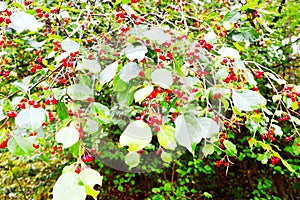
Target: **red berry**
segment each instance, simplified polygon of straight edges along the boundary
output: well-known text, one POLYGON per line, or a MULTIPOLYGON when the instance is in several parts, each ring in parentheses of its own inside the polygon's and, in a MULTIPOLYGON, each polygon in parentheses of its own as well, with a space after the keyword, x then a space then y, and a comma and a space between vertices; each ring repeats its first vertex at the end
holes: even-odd
POLYGON ((7 114, 9 118, 15 118, 17 115, 18 114, 14 111, 9 111, 7 114))
POLYGON ((36 15, 40 18, 44 17, 43 16, 43 13, 39 13, 36 15))
POLYGON ((294 138, 291 136, 286 137, 284 138, 285 142, 288 142, 292 140, 294 138))
POLYGON ((39 102, 35 102, 33 105, 34 108, 39 108, 40 107, 40 103, 39 102))
POLYGON ((258 11, 255 10, 252 15, 253 15, 253 18, 257 18, 258 16, 258 11))
POLYGON ((93 156, 91 154, 87 154, 89 155, 86 155, 88 162, 91 162, 93 160, 93 156))
POLYGON ((79 174, 81 171, 79 167, 78 169, 77 165, 74 170, 75 173, 79 174))
POLYGON ((36 71, 36 69, 37 68, 34 67, 30 68, 30 72, 33 73, 37 72, 36 71))
POLYGON ((28 100, 28 104, 31 105, 32 105, 36 102, 33 100, 28 100))
POLYGON ((164 55, 160 55, 159 58, 164 61, 166 61, 166 57, 164 55))
POLYGON ((51 100, 52 105, 53 104, 57 104, 58 102, 58 100, 57 99, 53 97, 51 100))
POLYGON ((255 86, 251 89, 254 91, 258 91, 260 89, 256 86, 255 86))
POLYGON ((154 130, 155 132, 159 132, 160 130, 160 126, 155 126, 154 130))
POLYGON ((221 96, 221 94, 220 93, 216 93, 215 96, 218 100, 221 96))
POLYGON ((25 107, 25 103, 19 103, 18 106, 20 109, 25 109, 26 105, 25 107))
POLYGON ((225 148, 223 144, 221 144, 218 146, 222 149, 224 149, 225 148))
POLYGON ((148 121, 147 119, 147 123, 150 127, 151 126, 155 123, 154 122, 152 117, 149 117, 148 121))
POLYGON ((160 52, 160 48, 154 48, 155 52, 159 53, 160 52))
POLYGON ((173 61, 173 56, 171 52, 168 52, 167 55, 171 61, 172 59, 173 61))
POLYGON ((144 71, 140 71, 139 74, 139 76, 144 77, 145 76, 145 72, 144 71))
POLYGON ((51 102, 50 99, 46 99, 45 102, 46 105, 50 105, 51 102))
POLYGON ((35 149, 39 149, 39 144, 34 144, 33 142, 33 146, 35 149))
POLYGON ((36 8, 36 12, 39 13, 43 12, 42 11, 42 9, 40 8, 36 8))

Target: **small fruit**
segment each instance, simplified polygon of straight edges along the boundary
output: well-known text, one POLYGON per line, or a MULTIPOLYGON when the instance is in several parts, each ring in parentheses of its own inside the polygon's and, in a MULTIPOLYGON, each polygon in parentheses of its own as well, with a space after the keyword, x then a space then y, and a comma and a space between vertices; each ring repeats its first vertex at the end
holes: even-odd
POLYGON ((7 114, 8 117, 11 118, 15 118, 17 115, 18 114, 14 111, 9 111, 7 114))
POLYGON ((55 105, 56 103, 57 105, 58 101, 54 96, 51 100, 51 103, 55 105))
POLYGON ((76 166, 74 170, 75 173, 79 174, 81 172, 80 168, 76 166))
POLYGON ((39 144, 36 144, 34 143, 32 144, 35 149, 39 149, 39 144))

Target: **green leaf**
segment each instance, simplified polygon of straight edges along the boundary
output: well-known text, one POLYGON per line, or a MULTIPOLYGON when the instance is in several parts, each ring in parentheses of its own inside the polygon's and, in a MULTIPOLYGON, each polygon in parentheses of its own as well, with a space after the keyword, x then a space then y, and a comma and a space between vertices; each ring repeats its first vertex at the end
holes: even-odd
POLYGON ((57 105, 57 111, 58 117, 62 120, 63 120, 69 117, 68 112, 68 110, 65 104, 66 103, 64 103, 60 101, 59 101, 57 105))
POLYGON ((229 12, 224 16, 224 21, 232 23, 235 23, 240 19, 241 15, 240 11, 238 10, 233 10, 229 12))
POLYGON ((99 129, 99 123, 98 125, 97 121, 91 119, 87 119, 83 126, 84 133, 85 132, 90 133, 94 133, 98 131, 99 129))
POLYGON ((79 140, 79 133, 77 129, 72 125, 65 127, 61 129, 55 134, 55 138, 56 142, 61 143, 62 143, 63 147, 64 148, 68 148, 72 146, 74 144, 79 140))
POLYGON ((300 153, 300 146, 299 148, 298 143, 300 143, 300 137, 296 138, 295 137, 292 147, 293 152, 295 155, 299 155, 300 153))
POLYGON ((79 175, 74 172, 68 172, 66 173, 61 175, 58 179, 53 188, 53 200, 64 200, 68 199, 77 200, 85 200, 86 196, 85 186, 83 185, 79 185, 80 180, 79 175))
POLYGON ((90 107, 91 113, 97 116, 96 119, 101 120, 97 122, 101 123, 106 123, 110 122, 110 111, 108 107, 100 103, 96 102, 92 102, 90 105, 90 107))
POLYGON ((165 183, 164 188, 165 191, 167 192, 171 192, 172 190, 172 183, 165 183))
POLYGON ((289 109, 292 105, 292 100, 286 96, 283 96, 283 100, 286 105, 287 108, 289 109))
POLYGON ((282 164, 291 172, 295 172, 295 171, 289 163, 282 159, 281 160, 282 164))
POLYGON ((276 77, 273 73, 267 72, 263 73, 266 75, 271 79, 275 81, 279 84, 282 85, 286 84, 286 81, 282 79, 276 77))
POLYGON ((233 44, 235 47, 237 49, 241 51, 245 51, 245 48, 241 46, 238 42, 233 42, 233 44))
POLYGON ((172 74, 169 70, 165 69, 156 69, 156 70, 152 72, 151 77, 152 82, 159 85, 163 88, 169 88, 173 83, 173 79, 172 74))
POLYGON ((237 154, 237 152, 236 145, 232 143, 232 142, 228 140, 224 140, 223 143, 226 149, 225 151, 228 156, 236 156, 237 154))
POLYGON ((85 100, 93 96, 93 92, 88 86, 80 84, 75 84, 70 86, 69 86, 67 90, 67 93, 72 99, 77 100, 85 100))
POLYGON ((32 147, 33 142, 28 139, 21 136, 11 135, 11 137, 8 142, 8 148, 10 152, 18 156, 32 155, 34 151, 33 145, 32 147))
POLYGON ((129 167, 130 168, 136 167, 140 162, 140 155, 136 152, 128 152, 125 157, 125 162, 129 167))
POLYGON ((121 79, 120 78, 119 76, 115 76, 113 81, 113 85, 114 91, 121 92, 126 90, 127 89, 127 85, 129 85, 121 79))
POLYGON ((243 11, 249 9, 255 9, 258 5, 259 0, 251 0, 247 1, 247 4, 243 5, 240 9, 243 11))
POLYGON ((33 131, 36 130, 42 126, 42 125, 45 121, 45 113, 44 109, 40 108, 36 108, 30 107, 30 108, 22 110, 20 112, 17 116, 15 120, 16 124, 18 127, 28 129, 33 131))
POLYGON ((166 149, 168 149, 175 150, 175 149, 177 146, 175 137, 174 132, 175 129, 172 126, 168 125, 163 125, 160 130, 157 134, 158 141, 161 146, 166 149))
MULTIPOLYGON (((7 8, 7 6, 5 2, 0 2, 0 12, 2 12, 6 10, 7 8)), ((14 6, 18 7, 19 6, 15 5, 15 3, 21 5, 18 3, 14 2, 13 1, 11 5, 14 6)), ((23 6, 21 6, 21 10, 23 8, 24 10, 23 6)))
POLYGON ((283 132, 280 126, 274 124, 270 125, 274 128, 274 134, 277 136, 282 136, 283 134, 283 132))
POLYGON ((213 154, 214 150, 214 145, 212 144, 207 144, 203 147, 202 151, 205 157, 208 155, 209 155, 213 154))
POLYGON ((253 41, 257 39, 258 38, 258 34, 256 29, 252 27, 243 27, 239 28, 237 33, 232 35, 232 39, 235 41, 239 42, 248 41, 253 41))
POLYGON ((292 121, 298 125, 300 126, 300 119, 296 118, 298 117, 290 116, 291 120, 292 121))
POLYGON ((242 111, 253 111, 255 108, 266 105, 266 101, 264 97, 257 92, 250 90, 234 90, 232 96, 234 106, 236 106, 236 108, 242 111))
POLYGON ((177 58, 179 59, 175 58, 174 59, 174 63, 175 69, 177 73, 180 77, 184 77, 184 73, 182 69, 183 64, 184 66, 183 59, 182 57, 177 58))
POLYGON ((125 146, 129 146, 128 151, 136 151, 141 150, 151 142, 152 138, 152 133, 150 128, 148 124, 147 124, 141 120, 137 120, 130 123, 123 132, 120 137, 120 144, 122 147, 125 146))

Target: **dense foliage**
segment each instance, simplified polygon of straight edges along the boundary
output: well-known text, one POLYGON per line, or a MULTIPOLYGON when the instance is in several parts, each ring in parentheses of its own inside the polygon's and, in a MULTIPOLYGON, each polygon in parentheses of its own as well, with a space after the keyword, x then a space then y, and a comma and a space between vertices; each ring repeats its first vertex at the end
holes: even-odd
POLYGON ((13 198, 93 199, 120 199, 140 198, 163 199, 205 199, 210 198, 247 199, 288 199, 299 198, 300 155, 300 75, 299 58, 300 54, 299 13, 300 5, 295 1, 272 1, 268 0, 230 1, 173 0, 167 1, 119 0, 115 2, 107 1, 74 1, 66 2, 57 0, 45 1, 0 1, 0 57, 1 61, 0 80, 1 95, 0 102, 0 151, 3 160, 1 164, 2 172, 8 178, 2 179, 1 186, 15 180, 21 189, 16 190, 14 186, 2 187, 0 195, 13 198), (40 174, 28 181, 36 185, 28 193, 18 178, 25 172, 21 181, 27 181, 26 174, 40 174))

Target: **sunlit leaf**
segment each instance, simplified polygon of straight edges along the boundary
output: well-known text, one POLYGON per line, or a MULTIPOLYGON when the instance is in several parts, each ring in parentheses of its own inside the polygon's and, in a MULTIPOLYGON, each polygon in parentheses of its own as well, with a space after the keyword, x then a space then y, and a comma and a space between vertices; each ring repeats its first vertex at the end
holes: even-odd
POLYGON ((173 150, 177 147, 177 143, 176 141, 174 132, 175 130, 172 126, 168 125, 163 125, 160 130, 157 134, 158 141, 161 146, 166 149, 170 149, 173 150))
POLYGON ((163 30, 156 28, 150 28, 152 29, 143 32, 143 36, 153 41, 155 41, 159 44, 163 44, 163 43, 171 40, 171 38, 170 34, 165 33, 163 30))
POLYGON ((18 127, 28 129, 33 131, 41 127, 42 125, 45 121, 45 113, 44 109, 40 108, 36 108, 30 107, 32 108, 25 109, 20 111, 15 120, 16 124, 18 127))
POLYGON ((123 146, 129 146, 129 151, 137 151, 142 149, 150 143, 152 139, 152 133, 150 128, 148 124, 147 124, 141 120, 136 120, 138 121, 131 122, 126 128, 123 132, 120 137, 120 145, 123 146))
POLYGON ((12 135, 8 142, 8 147, 9 151, 17 156, 19 156, 32 155, 32 154, 34 151, 34 149, 32 145, 34 143, 27 138, 21 137, 23 136, 12 135))
POLYGON ((88 86, 80 84, 75 84, 70 86, 69 86, 67 90, 67 93, 72 99, 77 100, 85 100, 93 96, 93 92, 88 86))
POLYGON ((100 83, 103 84, 104 84, 112 80, 116 74, 118 65, 118 61, 114 62, 106 67, 100 74, 100 83))
POLYGON ((147 85, 147 86, 139 90, 134 93, 134 97, 135 101, 140 103, 141 102, 149 95, 150 95, 153 90, 153 86, 151 85, 147 85))
POLYGON ((79 175, 74 172, 68 172, 66 173, 61 175, 56 182, 53 188, 53 200, 64 200, 68 199, 77 200, 85 200, 86 196, 85 188, 84 185, 81 185, 79 184, 80 180, 79 175))
POLYGON ((159 85, 164 88, 169 88, 173 83, 173 79, 172 74, 169 70, 165 69, 158 69, 154 71, 153 72, 151 75, 152 82, 159 85))
POLYGON ((55 134, 55 138, 56 142, 61 143, 62 143, 63 147, 64 148, 68 148, 72 146, 74 144, 79 140, 79 133, 77 129, 72 125, 65 127, 61 129, 55 134))
POLYGON ((127 82, 134 78, 136 78, 141 70, 141 67, 136 63, 134 62, 130 62, 128 63, 121 69, 120 74, 120 78, 125 82, 127 82))
POLYGON ((79 51, 80 47, 80 44, 79 43, 72 40, 68 38, 66 39, 64 39, 61 43, 61 48, 65 51, 69 53, 75 52, 79 51))
POLYGON ((140 162, 140 155, 136 152, 128 152, 125 157, 125 163, 130 167, 128 168, 132 168, 138 166, 138 165, 140 162))
POLYGON ((253 111, 255 108, 266 105, 266 101, 264 97, 257 92, 250 90, 234 90, 232 96, 233 102, 234 104, 237 108, 238 109, 242 111, 253 111))
POLYGON ((124 49, 126 57, 130 60, 132 61, 136 59, 139 61, 143 60, 145 57, 145 55, 147 52, 148 51, 146 46, 144 44, 140 43, 135 43, 134 45, 130 44, 129 43, 125 49, 124 49))
POLYGON ((87 70, 91 72, 92 73, 99 73, 101 71, 101 67, 97 61, 97 60, 84 59, 82 64, 78 66, 78 69, 83 70, 87 70))
POLYGON ((202 151, 205 157, 208 155, 209 155, 213 154, 214 150, 214 148, 213 144, 207 144, 203 147, 202 151))
POLYGON ((21 32, 25 30, 29 30, 34 32, 36 31, 43 26, 43 23, 38 22, 34 16, 30 14, 23 12, 14 12, 10 17, 12 29, 13 27, 16 31, 21 32))
POLYGON ((175 137, 177 141, 180 145, 185 147, 192 153, 194 153, 192 146, 194 143, 198 144, 201 140, 203 138, 201 135, 201 127, 199 123, 199 121, 195 116, 188 114, 184 115, 180 115, 176 118, 175 123, 175 137))

